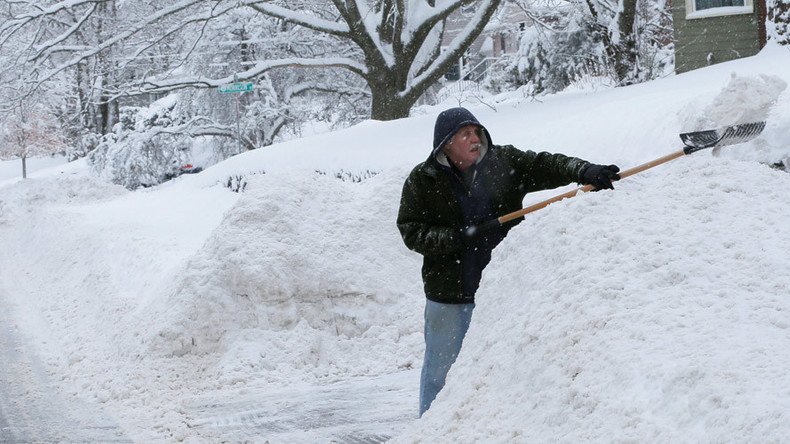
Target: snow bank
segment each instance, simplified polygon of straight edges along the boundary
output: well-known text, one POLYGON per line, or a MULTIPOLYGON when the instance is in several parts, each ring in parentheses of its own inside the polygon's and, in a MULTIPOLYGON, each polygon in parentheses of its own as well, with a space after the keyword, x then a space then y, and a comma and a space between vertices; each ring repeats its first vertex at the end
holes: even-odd
POLYGON ((790 435, 790 378, 788 374, 790 335, 790 252, 780 239, 790 239, 790 209, 785 202, 790 176, 758 164, 693 156, 621 183, 616 192, 602 192, 562 202, 528 217, 499 247, 483 278, 473 322, 460 355, 434 405, 420 421, 395 442, 453 442, 726 441, 780 441, 790 435))
MULTIPOLYGON (((707 129, 768 118, 765 132, 751 142, 723 149, 719 158, 703 152, 623 180, 615 192, 601 192, 561 202, 532 215, 501 244, 482 279, 475 316, 460 355, 443 390, 425 416, 394 442, 684 441, 778 441, 790 435, 790 378, 784 370, 790 363, 790 322, 786 319, 790 308, 790 251, 778 240, 790 238, 789 211, 785 198, 790 176, 763 165, 787 150, 790 106, 786 98, 787 70, 779 77, 743 69, 719 89, 701 89, 695 98, 674 109, 683 131, 707 129)), ((678 86, 717 82, 714 71, 727 72, 720 66, 668 80, 678 86)), ((788 61, 788 54, 771 47, 757 58, 763 68, 788 61)), ((661 106, 676 106, 670 98, 649 112, 662 112, 661 106)))
POLYGON ((146 308, 139 330, 153 353, 163 356, 216 353, 223 357, 218 372, 226 379, 262 377, 270 381, 283 382, 358 374, 380 374, 418 365, 413 361, 421 345, 419 308, 422 304, 418 259, 404 247, 392 248, 401 242, 395 223, 403 172, 387 172, 357 183, 318 174, 263 174, 252 177, 244 193, 200 250, 188 260, 172 291, 146 308))
POLYGON ((141 315, 139 308, 173 280, 173 270, 205 240, 206 224, 215 227, 217 222, 211 212, 222 214, 225 208, 224 200, 234 200, 237 194, 220 189, 173 196, 167 189, 144 193, 131 193, 124 188, 76 173, 39 179, 30 179, 2 188, 0 199, 9 210, 10 217, 0 224, 0 292, 9 305, 4 306, 32 338, 49 371, 53 372, 66 394, 103 404, 125 425, 136 424, 132 436, 141 441, 177 436, 186 428, 183 421, 161 421, 166 416, 181 416, 160 399, 178 400, 188 384, 197 387, 206 366, 195 360, 179 362, 151 359, 133 330, 133 321, 141 315), (203 211, 196 201, 203 203, 210 211, 203 211), (131 420, 128 412, 136 412, 131 420))
POLYGON ((32 178, 16 182, 10 182, 11 185, 4 187, 0 202, 0 224, 10 221, 24 213, 29 213, 48 205, 66 205, 109 200, 125 194, 126 190, 99 179, 85 175, 77 177, 70 177, 66 180, 53 176, 38 178, 32 178))

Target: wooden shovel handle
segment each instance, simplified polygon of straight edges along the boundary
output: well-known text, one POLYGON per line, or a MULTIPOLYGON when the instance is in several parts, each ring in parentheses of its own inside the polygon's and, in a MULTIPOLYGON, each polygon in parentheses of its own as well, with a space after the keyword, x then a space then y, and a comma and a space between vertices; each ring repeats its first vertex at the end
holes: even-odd
POLYGON ((682 149, 664 156, 645 163, 635 167, 631 168, 620 173, 621 179, 646 170, 670 161, 675 159, 681 157, 687 153, 682 149))
MULTIPOLYGON (((556 196, 508 214, 502 216, 498 218, 499 223, 503 224, 512 220, 543 208, 552 203, 568 198, 574 197, 580 192, 587 192, 591 191, 595 188, 589 184, 556 196)), ((683 149, 626 170, 620 173, 621 178, 627 177, 678 158, 686 154, 683 149)))

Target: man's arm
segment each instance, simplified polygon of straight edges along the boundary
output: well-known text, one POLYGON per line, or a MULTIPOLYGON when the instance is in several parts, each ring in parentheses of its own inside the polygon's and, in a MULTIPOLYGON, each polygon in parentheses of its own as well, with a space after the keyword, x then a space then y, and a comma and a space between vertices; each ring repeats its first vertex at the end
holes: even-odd
POLYGON ((458 227, 436 225, 430 216, 435 210, 428 205, 425 193, 430 192, 416 183, 416 181, 411 174, 403 186, 397 224, 405 244, 409 249, 426 256, 448 254, 456 252, 462 248, 461 233, 458 227))
POLYGON ((527 187, 526 191, 532 191, 556 188, 574 182, 581 182, 581 173, 590 163, 582 159, 561 154, 544 152, 537 153, 529 150, 523 151, 509 145, 501 147, 504 154, 511 158, 515 164, 517 173, 522 183, 527 187))

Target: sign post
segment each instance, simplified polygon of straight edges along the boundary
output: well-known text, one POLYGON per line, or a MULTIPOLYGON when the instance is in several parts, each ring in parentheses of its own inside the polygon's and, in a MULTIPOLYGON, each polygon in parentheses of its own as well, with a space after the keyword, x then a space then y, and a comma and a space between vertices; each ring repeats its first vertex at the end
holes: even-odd
MULTIPOLYGON (((238 82, 237 76, 234 76, 234 83, 217 86, 220 93, 243 93, 251 91, 254 89, 254 83, 250 82, 238 82)), ((237 140, 239 152, 240 154, 242 151, 240 125, 240 96, 236 96, 236 106, 237 140)))

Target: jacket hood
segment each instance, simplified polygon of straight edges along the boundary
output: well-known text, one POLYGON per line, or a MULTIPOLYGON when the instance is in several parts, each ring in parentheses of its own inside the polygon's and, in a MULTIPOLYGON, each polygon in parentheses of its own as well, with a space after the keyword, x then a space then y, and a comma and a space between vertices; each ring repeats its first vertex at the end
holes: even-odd
POLYGON ((491 136, 487 130, 475 117, 470 111, 462 107, 456 107, 444 111, 439 114, 435 122, 432 155, 434 155, 462 128, 469 125, 474 125, 480 127, 487 139, 487 145, 491 147, 492 143, 491 136))

